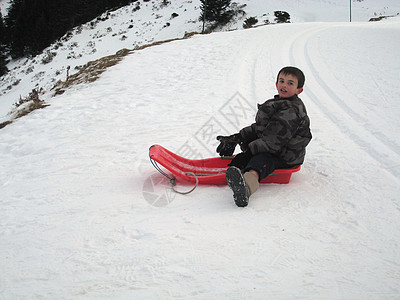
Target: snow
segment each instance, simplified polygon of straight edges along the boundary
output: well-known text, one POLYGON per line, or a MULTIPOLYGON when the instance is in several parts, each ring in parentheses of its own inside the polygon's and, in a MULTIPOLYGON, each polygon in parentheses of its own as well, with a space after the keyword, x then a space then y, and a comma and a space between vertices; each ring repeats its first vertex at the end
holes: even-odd
MULTIPOLYGON (((0 130, 0 298, 93 299, 111 298, 120 299, 303 299, 398 299, 400 295, 400 206, 399 81, 400 17, 367 24, 367 18, 349 24, 345 18, 333 20, 335 12, 348 9, 344 1, 313 1, 321 10, 313 10, 318 16, 331 8, 332 22, 304 19, 308 1, 283 1, 297 23, 263 26, 253 29, 200 35, 136 51, 108 70, 95 83, 74 86, 61 95, 51 97, 50 92, 41 95, 51 106, 37 110, 0 130), (304 164, 287 185, 264 184, 251 198, 249 206, 243 209, 235 206, 228 186, 199 186, 193 193, 183 196, 172 192, 168 181, 153 168, 148 159, 148 147, 156 143, 192 158, 215 156, 215 135, 235 132, 253 121, 256 105, 275 94, 275 74, 285 65, 297 65, 306 75, 305 91, 300 95, 306 105, 311 121, 313 135, 304 164)), ((394 14, 400 11, 397 1, 362 1, 353 5, 370 8, 358 9, 360 17, 370 11, 394 14)), ((29 92, 31 79, 15 71, 12 76, 23 78, 20 85, 0 97, 1 112, 8 112, 13 97, 23 90, 29 92)), ((65 65, 65 52, 60 50, 53 62, 47 65, 35 64, 35 72, 40 67, 48 74, 65 65)), ((80 65, 87 59, 107 55, 96 41, 97 53, 75 60, 80 65)), ((111 45, 110 54, 127 45, 104 37, 104 44, 111 45)), ((88 28, 72 38, 85 45, 90 37, 88 28)), ((178 181, 178 190, 191 189, 191 184, 178 181)), ((248 3, 248 9, 260 5, 261 1, 242 1, 248 3)), ((44 74, 40 86, 52 86, 44 74)), ((165 10, 164 16, 170 16, 173 10, 165 10)), ((176 38, 184 35, 175 31, 176 38)))

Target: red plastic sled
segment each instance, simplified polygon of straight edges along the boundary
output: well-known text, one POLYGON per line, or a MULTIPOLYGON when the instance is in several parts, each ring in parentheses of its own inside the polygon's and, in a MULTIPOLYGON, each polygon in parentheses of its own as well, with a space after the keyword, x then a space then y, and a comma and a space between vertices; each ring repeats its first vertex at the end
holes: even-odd
MULTIPOLYGON (((224 159, 219 157, 195 160, 184 158, 170 151, 159 145, 152 145, 149 150, 149 154, 150 160, 154 161, 160 164, 170 171, 174 175, 190 182, 196 182, 196 177, 199 184, 220 184, 222 185, 227 184, 225 176, 226 169, 231 161, 230 159, 224 159), (187 173, 193 173, 197 176, 195 176, 187 173)), ((289 183, 292 173, 296 172, 300 170, 300 165, 289 169, 277 169, 270 175, 262 180, 261 183, 274 183, 285 184, 289 183)))

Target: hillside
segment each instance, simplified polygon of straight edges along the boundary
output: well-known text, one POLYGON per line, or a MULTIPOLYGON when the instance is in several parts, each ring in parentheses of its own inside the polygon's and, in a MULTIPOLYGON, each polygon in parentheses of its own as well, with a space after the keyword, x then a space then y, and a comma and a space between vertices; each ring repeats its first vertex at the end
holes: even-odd
MULTIPOLYGON (((37 110, 0 130, 0 299, 42 298, 47 299, 308 299, 398 299, 400 294, 400 241, 400 170, 399 72, 400 18, 394 17, 377 22, 303 22, 265 26, 252 29, 199 35, 135 51, 107 70, 93 83, 72 86, 62 94, 51 98, 50 91, 42 96, 51 106, 37 110), (310 115, 313 138, 309 146, 305 163, 288 185, 265 184, 252 196, 248 208, 235 207, 229 187, 201 185, 189 195, 178 195, 171 191, 168 181, 153 168, 148 159, 148 147, 156 143, 189 157, 215 156, 216 135, 231 133, 253 122, 256 105, 275 94, 276 72, 284 65, 297 65, 306 75, 305 91, 301 95, 310 115)), ((178 180, 178 189, 189 189, 191 185, 178 180)), ((333 1, 320 1, 321 8, 333 1)), ((1 102, 15 91, 2 95, 1 102)))
MULTIPOLYGON (((76 73, 89 62, 114 54, 123 49, 132 49, 155 42, 176 38, 182 38, 186 33, 195 32, 201 32, 203 23, 199 21, 200 11, 200 2, 195 0, 171 1, 169 5, 162 5, 160 1, 138 1, 126 7, 104 14, 98 18, 74 29, 39 55, 33 58, 21 59, 10 62, 7 67, 11 71, 0 80, 0 124, 16 116, 9 114, 19 100, 27 98, 32 89, 40 90, 40 99, 49 102, 54 94, 51 90, 57 82, 61 80, 65 81, 69 76, 76 73)), ((257 25, 261 25, 267 22, 274 23, 274 11, 281 10, 289 12, 293 23, 312 22, 347 22, 349 18, 349 3, 338 0, 334 1, 316 0, 307 1, 301 0, 285 0, 279 1, 249 0, 247 1, 236 1, 238 10, 243 10, 245 14, 238 14, 231 23, 218 30, 225 31, 242 29, 244 20, 249 17, 255 17, 258 21, 257 25)), ((392 0, 365 0, 352 2, 352 20, 356 22, 365 22, 373 17, 397 15, 400 11, 400 3, 392 0)), ((0 9, 5 17, 9 5, 7 0, 0 0, 0 9)))

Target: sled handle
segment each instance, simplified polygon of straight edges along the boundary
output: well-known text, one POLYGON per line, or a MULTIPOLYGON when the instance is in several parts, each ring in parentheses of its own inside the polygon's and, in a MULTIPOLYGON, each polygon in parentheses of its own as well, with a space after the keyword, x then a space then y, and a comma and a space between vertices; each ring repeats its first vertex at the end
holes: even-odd
POLYGON ((184 192, 179 191, 174 188, 176 186, 176 182, 173 183, 172 186, 173 191, 175 192, 183 195, 188 194, 195 190, 198 185, 199 181, 197 175, 192 172, 187 172, 184 174, 189 175, 191 175, 195 177, 196 182, 195 185, 191 190, 184 192))
POLYGON ((181 192, 177 190, 174 188, 176 185, 176 178, 173 176, 171 177, 160 168, 157 163, 152 157, 153 155, 150 156, 150 161, 157 171, 158 171, 164 176, 169 179, 170 182, 172 186, 172 190, 175 192, 183 195, 188 194, 195 190, 195 189, 198 185, 199 181, 197 175, 192 172, 187 172, 184 174, 194 176, 196 181, 195 186, 190 190, 185 192, 181 192))

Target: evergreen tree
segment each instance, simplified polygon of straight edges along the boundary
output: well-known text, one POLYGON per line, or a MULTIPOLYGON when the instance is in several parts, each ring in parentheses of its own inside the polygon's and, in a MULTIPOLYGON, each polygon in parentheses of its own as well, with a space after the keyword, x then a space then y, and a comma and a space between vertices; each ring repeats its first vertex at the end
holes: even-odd
POLYGON ((6 28, 10 38, 10 54, 15 58, 30 55, 36 55, 70 30, 76 26, 89 21, 95 18, 107 10, 121 7, 136 1, 132 0, 33 0, 11 0, 9 11, 5 22, 6 28))
POLYGON ((25 0, 13 0, 9 8, 8 14, 5 20, 6 25, 8 34, 10 38, 10 52, 11 56, 15 58, 23 56, 25 53, 26 49, 25 45, 30 43, 31 27, 29 23, 32 15, 29 10, 25 0))
POLYGON ((7 47, 8 42, 7 39, 6 29, 1 12, 0 13, 0 77, 7 73, 8 71, 7 67, 6 67, 7 47))
POLYGON ((231 0, 200 0, 201 4, 201 14, 200 19, 212 22, 216 24, 216 25, 221 24, 225 24, 233 17, 232 10, 229 9, 231 4, 231 0))

